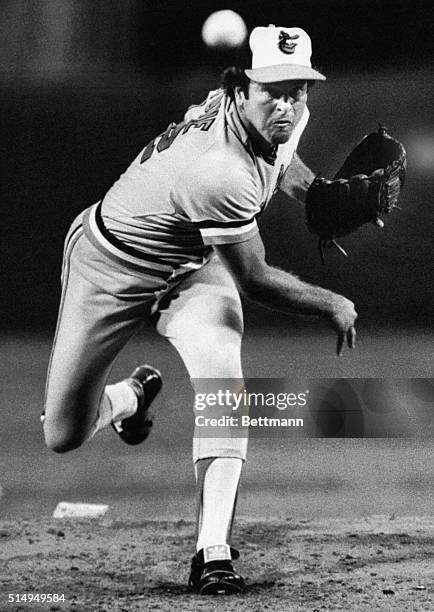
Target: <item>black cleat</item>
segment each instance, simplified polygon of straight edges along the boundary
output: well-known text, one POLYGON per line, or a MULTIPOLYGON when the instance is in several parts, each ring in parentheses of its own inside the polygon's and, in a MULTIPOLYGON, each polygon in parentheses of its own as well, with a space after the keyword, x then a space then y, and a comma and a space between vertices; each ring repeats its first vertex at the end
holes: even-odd
POLYGON ((233 568, 231 561, 239 558, 239 552, 231 547, 230 550, 231 559, 215 560, 204 563, 204 552, 202 548, 192 559, 191 570, 188 585, 194 592, 200 595, 225 595, 238 594, 243 592, 245 588, 245 584, 243 579, 233 568))
POLYGON ((161 389, 162 383, 160 372, 151 366, 147 365, 141 365, 135 369, 131 375, 126 381, 132 387, 138 398, 138 403, 137 410, 132 416, 114 424, 112 422, 112 427, 125 443, 132 445, 136 445, 144 441, 148 436, 153 425, 152 416, 149 412, 149 407, 161 389))

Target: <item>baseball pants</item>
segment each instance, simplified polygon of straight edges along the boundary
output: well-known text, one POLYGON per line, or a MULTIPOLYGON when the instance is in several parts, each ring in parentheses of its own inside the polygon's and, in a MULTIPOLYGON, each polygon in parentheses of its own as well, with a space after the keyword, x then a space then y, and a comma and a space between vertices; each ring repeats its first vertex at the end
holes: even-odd
MULTIPOLYGON (((111 370, 119 352, 139 329, 146 318, 152 316, 157 332, 167 338, 180 354, 195 387, 197 383, 194 379, 213 378, 236 379, 236 386, 242 377, 241 360, 241 344, 243 329, 242 309, 238 292, 232 278, 216 256, 201 268, 185 277, 165 294, 163 280, 148 277, 125 265, 110 259, 93 245, 83 230, 83 212, 73 223, 66 237, 62 270, 62 293, 58 319, 47 377, 44 426, 47 445, 60 453, 75 448, 84 442, 97 418, 100 404, 104 399, 104 390, 111 370), (156 305, 156 296, 162 293, 163 297, 156 305)), ((247 435, 231 437, 231 432, 217 438, 201 437, 201 430, 195 427, 193 457, 195 461, 208 457, 234 457, 245 459, 247 444, 247 435)))

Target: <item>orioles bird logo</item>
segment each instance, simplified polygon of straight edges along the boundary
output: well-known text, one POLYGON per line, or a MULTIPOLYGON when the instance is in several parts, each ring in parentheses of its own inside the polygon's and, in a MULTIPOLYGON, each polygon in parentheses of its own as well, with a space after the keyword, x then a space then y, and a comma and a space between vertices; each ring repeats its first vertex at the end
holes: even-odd
POLYGON ((279 35, 279 39, 278 46, 281 51, 286 54, 293 54, 297 45, 297 42, 288 42, 289 40, 293 41, 299 38, 298 33, 292 36, 286 32, 281 31, 279 35))

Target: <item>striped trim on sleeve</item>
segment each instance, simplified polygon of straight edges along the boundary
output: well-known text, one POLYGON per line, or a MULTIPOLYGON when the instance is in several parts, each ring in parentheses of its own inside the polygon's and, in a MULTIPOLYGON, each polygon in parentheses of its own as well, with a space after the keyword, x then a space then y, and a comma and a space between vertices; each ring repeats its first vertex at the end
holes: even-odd
POLYGON ((200 231, 204 245, 213 245, 237 243, 247 241, 258 233, 259 229, 255 218, 253 220, 245 221, 241 226, 238 222, 236 225, 230 223, 226 224, 218 223, 211 227, 201 227, 200 231))

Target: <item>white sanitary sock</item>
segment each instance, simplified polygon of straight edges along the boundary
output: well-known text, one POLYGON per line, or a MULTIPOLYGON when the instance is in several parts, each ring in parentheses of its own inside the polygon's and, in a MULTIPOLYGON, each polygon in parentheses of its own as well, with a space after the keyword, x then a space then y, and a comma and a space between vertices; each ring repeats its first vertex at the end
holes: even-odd
POLYGON ((203 479, 202 490, 198 492, 201 497, 201 505, 199 523, 199 534, 197 542, 197 550, 213 546, 229 543, 239 482, 243 461, 238 458, 223 458, 217 457, 208 466, 203 479))
POLYGON ((130 385, 124 380, 115 384, 106 386, 104 393, 99 406, 98 416, 89 434, 88 439, 90 439, 99 431, 111 423, 116 423, 131 416, 136 412, 137 406, 137 396, 130 385))

